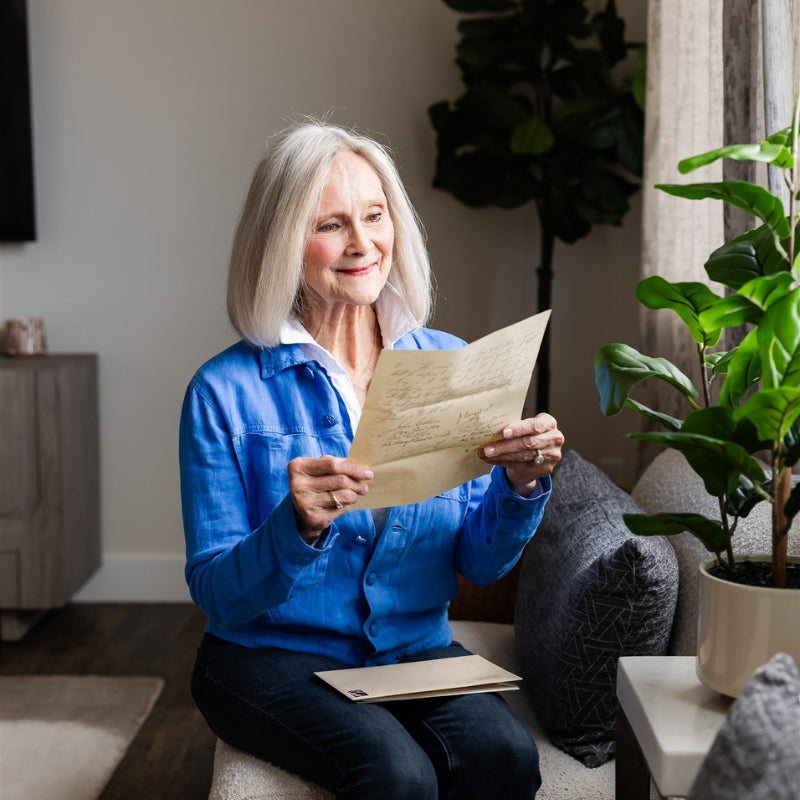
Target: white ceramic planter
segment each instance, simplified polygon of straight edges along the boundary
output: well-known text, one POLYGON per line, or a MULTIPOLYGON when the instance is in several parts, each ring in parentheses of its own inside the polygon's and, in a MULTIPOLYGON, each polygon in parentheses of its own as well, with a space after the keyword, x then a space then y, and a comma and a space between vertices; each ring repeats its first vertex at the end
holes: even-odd
MULTIPOLYGON (((713 690, 737 698, 755 670, 778 652, 787 652, 800 666, 800 590, 764 588, 741 585, 713 577, 706 570, 716 562, 714 558, 700 564, 698 582, 698 611, 697 674, 702 683, 713 690)), ((740 560, 769 561, 769 555, 736 555, 740 560)), ((799 557, 789 557, 789 562, 800 563, 799 557)))

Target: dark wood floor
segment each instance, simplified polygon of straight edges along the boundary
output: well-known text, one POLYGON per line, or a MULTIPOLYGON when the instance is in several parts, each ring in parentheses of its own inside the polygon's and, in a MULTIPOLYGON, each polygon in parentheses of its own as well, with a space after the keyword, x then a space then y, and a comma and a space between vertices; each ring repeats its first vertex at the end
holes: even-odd
POLYGON ((207 800, 211 778, 215 740, 193 703, 189 691, 189 682, 195 654, 205 622, 204 616, 190 604, 75 604, 49 613, 20 642, 0 644, 0 674, 53 674, 158 675, 166 681, 161 695, 99 800, 207 800))

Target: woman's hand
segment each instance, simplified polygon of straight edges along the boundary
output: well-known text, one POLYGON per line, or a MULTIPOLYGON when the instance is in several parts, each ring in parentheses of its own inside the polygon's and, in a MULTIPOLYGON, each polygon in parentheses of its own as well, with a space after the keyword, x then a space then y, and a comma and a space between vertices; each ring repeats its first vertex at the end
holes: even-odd
POLYGON ((561 459, 561 448, 564 442, 564 435, 558 430, 556 420, 549 414, 541 413, 533 417, 509 424, 503 430, 503 439, 485 445, 478 454, 481 459, 487 463, 505 468, 507 478, 512 490, 525 497, 529 497, 535 488, 537 479, 550 474, 561 459))
POLYGON ((319 458, 296 458, 288 463, 289 488, 297 519, 300 533, 306 541, 313 541, 338 517, 345 513, 358 497, 368 493, 368 482, 373 476, 372 470, 356 462, 331 456, 324 456, 319 458))

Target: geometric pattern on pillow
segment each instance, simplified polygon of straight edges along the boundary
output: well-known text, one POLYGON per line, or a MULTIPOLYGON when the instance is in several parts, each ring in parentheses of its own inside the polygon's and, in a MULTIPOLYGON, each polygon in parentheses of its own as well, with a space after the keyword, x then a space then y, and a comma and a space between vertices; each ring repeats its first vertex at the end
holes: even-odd
POLYGON ((779 653, 757 670, 733 704, 710 749, 690 790, 689 800, 797 800, 800 796, 800 679, 796 665, 788 654, 779 653))
POLYGON ((677 599, 677 563, 673 549, 664 537, 637 537, 630 533, 622 519, 622 513, 643 513, 634 500, 601 470, 572 451, 566 452, 554 476, 552 492, 541 523, 525 552, 515 610, 515 637, 526 694, 551 742, 589 767, 599 766, 614 755, 617 662, 620 656, 665 654, 677 599))

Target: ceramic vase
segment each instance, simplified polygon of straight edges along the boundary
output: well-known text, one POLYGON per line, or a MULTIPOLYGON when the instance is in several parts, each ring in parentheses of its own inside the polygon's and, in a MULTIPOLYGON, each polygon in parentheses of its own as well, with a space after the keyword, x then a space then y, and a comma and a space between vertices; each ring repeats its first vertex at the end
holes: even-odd
MULTIPOLYGON (((755 670, 778 652, 787 652, 800 666, 800 590, 740 585, 711 575, 707 570, 717 562, 714 558, 701 563, 699 568, 698 603, 697 676, 705 686, 724 695, 737 698, 755 670)), ((771 561, 770 555, 757 554, 753 555, 737 555, 738 560, 771 561)), ((800 558, 788 557, 788 562, 799 563, 800 558)))

